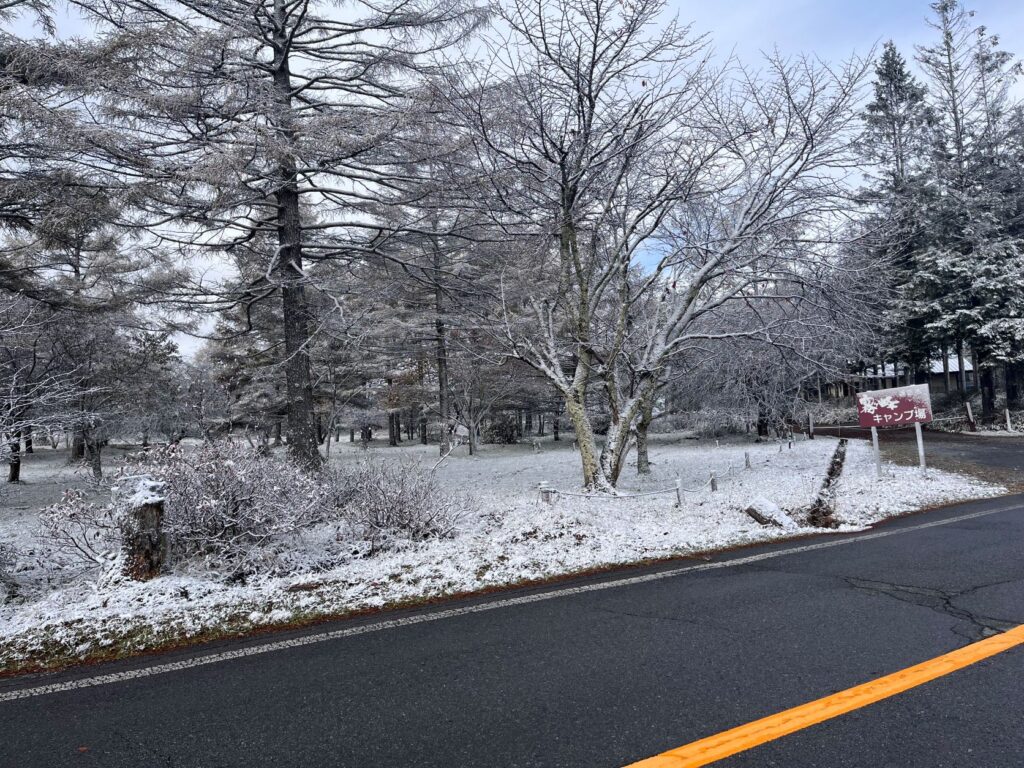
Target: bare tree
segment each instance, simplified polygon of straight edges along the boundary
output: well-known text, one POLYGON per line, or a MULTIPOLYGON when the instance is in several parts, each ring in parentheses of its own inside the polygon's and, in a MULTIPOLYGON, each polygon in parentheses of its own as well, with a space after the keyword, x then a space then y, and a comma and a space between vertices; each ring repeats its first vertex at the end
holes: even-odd
POLYGON ((845 177, 852 165, 854 105, 866 65, 856 61, 837 70, 805 59, 768 58, 766 74, 754 74, 734 65, 713 73, 705 63, 703 40, 661 17, 664 4, 653 0, 625 5, 565 0, 555 3, 512 2, 503 13, 510 37, 492 42, 492 63, 478 78, 463 109, 476 120, 478 146, 505 207, 505 226, 519 236, 509 263, 522 271, 524 249, 543 279, 524 286, 507 273, 503 291, 505 340, 510 353, 542 372, 562 394, 580 446, 584 486, 608 492, 617 483, 639 419, 644 422, 670 362, 698 339, 740 335, 770 338, 770 323, 755 329, 715 328, 708 318, 732 302, 765 303, 799 300, 802 286, 829 272, 850 203, 845 177), (590 388, 596 381, 609 422, 603 447, 597 448, 590 388))

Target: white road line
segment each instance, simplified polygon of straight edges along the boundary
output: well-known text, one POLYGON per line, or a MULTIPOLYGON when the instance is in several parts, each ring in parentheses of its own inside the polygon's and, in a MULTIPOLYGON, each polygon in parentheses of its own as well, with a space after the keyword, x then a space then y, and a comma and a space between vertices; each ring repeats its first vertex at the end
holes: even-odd
POLYGON ((442 610, 253 646, 137 669, 28 688, 0 692, 0 702, 16 700, 147 677, 359 635, 466 615, 544 601, 583 593, 594 592, 666 579, 686 574, 754 563, 800 553, 824 549, 923 530, 1019 509, 1024 505, 1019 504, 971 513, 951 518, 845 538, 831 540, 717 562, 687 566, 644 575, 612 580, 497 600, 470 606, 442 610))

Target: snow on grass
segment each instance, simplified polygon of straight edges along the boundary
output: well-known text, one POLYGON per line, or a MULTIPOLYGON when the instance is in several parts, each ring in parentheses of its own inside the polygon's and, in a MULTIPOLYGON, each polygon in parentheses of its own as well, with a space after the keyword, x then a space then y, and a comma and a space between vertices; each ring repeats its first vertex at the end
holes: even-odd
POLYGON ((961 475, 932 469, 924 476, 919 467, 900 466, 888 463, 883 463, 883 475, 880 480, 877 476, 874 457, 870 444, 863 441, 850 441, 844 470, 836 487, 836 518, 848 525, 867 526, 890 517, 967 498, 981 498, 994 496, 1008 492, 1004 488, 961 475))
MULTIPOLYGON (((49 550, 25 515, 0 516, 0 542, 12 542, 21 552, 13 573, 19 596, 0 608, 0 668, 21 666, 31 660, 66 661, 102 653, 112 647, 118 655, 185 637, 245 631, 259 626, 397 605, 615 565, 683 555, 818 532, 808 528, 761 527, 742 511, 753 503, 773 507, 799 520, 818 492, 836 442, 832 439, 800 440, 792 445, 702 442, 662 436, 652 447, 653 474, 640 479, 630 467, 619 486, 624 498, 591 498, 561 494, 551 506, 540 501, 537 486, 542 481, 563 492, 579 492, 579 458, 568 445, 548 443, 540 454, 526 446, 486 447, 476 457, 453 456, 438 469, 442 484, 471 500, 453 538, 403 544, 370 556, 340 534, 341 527, 327 524, 306 531, 287 543, 285 572, 232 583, 186 563, 153 582, 139 583, 106 578, 65 561, 49 550), (674 488, 678 479, 687 491, 677 508, 674 488), (630 499, 627 495, 655 490, 670 492, 630 499), (709 488, 712 471, 718 482, 717 493, 709 488), (745 454, 750 453, 752 469, 744 469, 745 454)), ((837 487, 837 516, 849 531, 895 514, 943 502, 996 494, 1002 490, 949 473, 933 472, 927 480, 912 468, 887 466, 888 477, 877 482, 869 446, 855 442, 850 445, 846 470, 837 487)), ((436 460, 436 447, 407 446, 399 449, 371 448, 370 455, 414 457, 430 467, 436 460)), ((336 446, 332 462, 342 464, 363 460, 365 453, 353 445, 336 446)))

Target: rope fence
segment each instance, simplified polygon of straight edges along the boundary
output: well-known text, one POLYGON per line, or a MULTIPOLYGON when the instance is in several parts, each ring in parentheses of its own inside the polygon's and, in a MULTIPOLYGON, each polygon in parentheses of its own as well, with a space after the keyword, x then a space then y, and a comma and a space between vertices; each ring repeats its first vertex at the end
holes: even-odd
MULTIPOLYGON (((744 463, 742 467, 731 464, 722 472, 710 471, 708 479, 695 488, 683 487, 681 479, 677 479, 674 487, 659 490, 645 491, 629 494, 603 494, 563 491, 552 486, 546 481, 541 481, 538 485, 538 498, 541 503, 553 504, 561 496, 607 501, 615 501, 670 494, 676 494, 676 506, 682 506, 683 493, 697 494, 710 487, 711 492, 716 492, 718 488, 719 478, 728 478, 738 473, 751 470, 755 466, 764 466, 771 463, 771 458, 755 462, 751 460, 751 451, 744 451, 744 463)), ((794 441, 792 437, 787 441, 790 451, 793 447, 794 441)), ((783 453, 783 444, 779 443, 777 454, 783 453)), ((716 439, 716 447, 720 447, 720 443, 716 439)))

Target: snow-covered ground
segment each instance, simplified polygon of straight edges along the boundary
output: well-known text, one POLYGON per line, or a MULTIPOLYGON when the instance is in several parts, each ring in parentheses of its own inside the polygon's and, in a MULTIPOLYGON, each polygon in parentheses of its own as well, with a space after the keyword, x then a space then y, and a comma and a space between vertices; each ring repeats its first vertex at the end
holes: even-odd
MULTIPOLYGON (((150 583, 111 582, 63 557, 41 538, 31 502, 50 503, 60 482, 83 480, 67 473, 53 456, 26 461, 25 477, 30 483, 19 490, 19 505, 0 496, 0 541, 17 547, 17 598, 0 606, 0 668, 21 665, 31 658, 65 659, 89 656, 115 646, 119 654, 179 638, 377 608, 614 565, 690 554, 815 532, 807 527, 761 527, 742 511, 749 506, 781 510, 797 520, 817 495, 836 442, 832 439, 798 440, 791 445, 684 440, 679 436, 660 436, 651 447, 653 474, 640 480, 631 465, 619 487, 622 494, 668 491, 634 498, 592 498, 570 494, 579 492, 579 459, 569 443, 546 443, 539 453, 529 446, 483 446, 478 456, 451 456, 438 470, 445 486, 465 496, 465 513, 453 538, 406 544, 368 557, 353 549, 331 525, 320 526, 289 542, 288 573, 232 582, 184 565, 150 583), (550 505, 541 502, 537 488, 542 481, 561 491, 550 505), (676 506, 676 481, 683 487, 683 504, 676 506), (710 474, 715 473, 718 489, 710 489, 710 474)), ((849 446, 846 468, 836 488, 836 515, 845 531, 856 530, 893 515, 949 501, 995 495, 1003 490, 962 476, 934 471, 926 478, 916 469, 886 465, 886 477, 877 481, 869 445, 854 441, 849 446)), ((370 455, 414 457, 428 466, 436 461, 436 447, 370 448, 370 455)), ((357 445, 333 446, 332 463, 361 461, 366 455, 357 445)))

